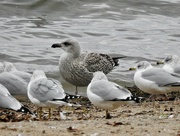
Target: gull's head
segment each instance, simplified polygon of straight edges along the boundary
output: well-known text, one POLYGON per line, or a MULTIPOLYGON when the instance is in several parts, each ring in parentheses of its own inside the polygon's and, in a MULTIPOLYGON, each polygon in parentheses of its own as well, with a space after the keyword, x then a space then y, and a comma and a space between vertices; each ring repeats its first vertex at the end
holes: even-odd
POLYGON ((180 59, 177 55, 169 55, 165 57, 163 61, 165 64, 171 64, 169 65, 173 64, 171 65, 179 63, 180 59))
POLYGON ((95 72, 93 74, 92 82, 100 80, 108 80, 106 76, 103 72, 99 71, 95 72))
POLYGON ((44 72, 45 71, 39 70, 35 70, 32 75, 31 80, 32 81, 42 78, 46 78, 46 76, 44 72))
POLYGON ((5 73, 6 72, 8 72, 17 71, 17 70, 13 63, 4 61, 3 64, 5 73))
POLYGON ((147 61, 140 61, 136 66, 136 70, 142 70, 150 68, 152 68, 152 65, 147 61))
POLYGON ((80 49, 81 51, 79 43, 77 40, 73 39, 68 39, 60 43, 56 43, 51 46, 53 48, 62 48, 65 52, 73 54, 80 54, 80 49))

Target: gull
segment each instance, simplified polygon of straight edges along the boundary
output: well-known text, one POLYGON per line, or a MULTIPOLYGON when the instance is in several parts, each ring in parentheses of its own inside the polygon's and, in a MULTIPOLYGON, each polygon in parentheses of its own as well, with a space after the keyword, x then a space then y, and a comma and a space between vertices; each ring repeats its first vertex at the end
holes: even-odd
POLYGON ((161 68, 157 68, 152 66, 149 62, 145 61, 140 61, 136 66, 136 71, 134 75, 134 81, 136 86, 141 90, 147 93, 152 94, 165 94, 173 91, 177 91, 180 90, 180 77, 179 77, 176 75, 168 72, 161 68))
POLYGON ((112 110, 117 108, 122 105, 127 104, 132 104, 137 103, 141 101, 141 98, 132 96, 131 92, 123 87, 113 82, 109 81, 104 73, 100 71, 98 71, 93 74, 93 77, 90 84, 88 85, 87 90, 87 96, 90 101, 96 106, 98 107, 106 110, 106 118, 109 119, 110 117, 108 110, 112 110))
POLYGON ((22 71, 18 71, 14 65, 14 64, 10 62, 5 61, 3 62, 4 70, 5 72, 9 72, 23 79, 28 83, 30 82, 30 79, 32 75, 29 73, 22 71))
POLYGON ((7 88, 10 93, 10 94, 14 96, 14 95, 27 97, 27 89, 28 83, 26 81, 19 77, 11 73, 7 72, 4 72, 0 73, 0 84, 1 84, 7 88))
POLYGON ((23 79, 11 73, 7 72, 6 71, 3 63, 0 63, 0 84, 1 84, 5 87, 6 87, 8 91, 9 91, 11 95, 16 96, 18 96, 18 99, 20 95, 22 99, 22 95, 23 97, 27 97, 27 89, 28 83, 23 79))
POLYGON ((68 106, 77 106, 77 105, 69 103, 68 100, 71 99, 76 98, 80 98, 80 96, 70 95, 64 92, 62 86, 59 81, 52 79, 46 77, 45 73, 41 70, 36 70, 34 71, 29 84, 28 85, 28 96, 31 102, 36 105, 40 107, 40 120, 41 118, 42 107, 48 107, 49 109, 49 119, 51 115, 50 107, 58 107, 63 105, 68 106))
POLYGON ((0 108, 2 108, 14 110, 18 112, 29 113, 29 114, 33 114, 33 113, 16 99, 11 95, 7 89, 8 88, 5 88, 1 83, 0 86, 0 108))
POLYGON ((106 54, 96 53, 83 53, 81 52, 81 48, 79 42, 74 39, 68 39, 60 43, 56 43, 52 45, 52 48, 61 48, 66 52, 62 53, 62 54, 59 60, 59 71, 62 77, 68 82, 76 86, 76 95, 77 93, 77 86, 86 86, 90 83, 93 76, 93 72, 99 71, 103 71, 106 74, 110 72, 115 66, 118 66, 118 59, 123 57, 116 57, 113 58, 106 54))
POLYGON ((167 72, 180 74, 180 58, 176 55, 169 55, 165 57, 163 61, 158 61, 157 64, 164 64, 164 66, 162 68, 167 71, 167 72))

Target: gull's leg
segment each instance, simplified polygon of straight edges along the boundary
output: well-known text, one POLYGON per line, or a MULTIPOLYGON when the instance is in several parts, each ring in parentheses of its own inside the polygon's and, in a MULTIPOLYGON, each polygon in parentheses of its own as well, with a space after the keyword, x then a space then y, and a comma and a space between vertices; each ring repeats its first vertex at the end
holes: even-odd
POLYGON ((42 107, 40 107, 39 110, 39 117, 41 120, 42 112, 42 107))
POLYGON ((180 96, 180 90, 178 93, 177 91, 177 96, 175 96, 174 100, 172 102, 171 106, 170 111, 172 111, 175 110, 173 111, 177 110, 177 107, 179 107, 180 100, 178 96, 180 96))
POLYGON ((153 100, 153 110, 155 114, 156 108, 156 101, 155 103, 156 98, 156 94, 155 93, 153 100))
POLYGON ((75 96, 76 95, 78 94, 78 87, 76 86, 75 96))
POLYGON ((58 115, 61 111, 61 106, 59 106, 58 109, 58 115))
POLYGON ((59 115, 61 111, 61 106, 59 106, 57 110, 58 114, 59 115))
POLYGON ((106 119, 111 119, 110 112, 109 114, 108 110, 106 110, 106 119))
POLYGON ((156 94, 152 94, 149 98, 149 101, 152 100, 153 106, 154 109, 155 107, 156 94))
MULTIPOLYGON (((177 96, 176 96, 172 104, 172 108, 176 109, 176 107, 177 107, 180 100, 177 96)), ((180 91, 179 94, 180 96, 180 91)))
POLYGON ((49 108, 49 120, 51 117, 51 108, 49 108))

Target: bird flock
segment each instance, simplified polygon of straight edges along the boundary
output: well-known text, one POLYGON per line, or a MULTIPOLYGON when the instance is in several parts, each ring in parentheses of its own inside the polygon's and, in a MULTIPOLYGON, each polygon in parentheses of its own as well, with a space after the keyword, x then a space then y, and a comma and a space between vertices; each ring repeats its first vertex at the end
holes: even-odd
MULTIPOLYGON (((111 57, 110 55, 99 53, 94 53, 82 52, 79 42, 74 39, 67 39, 60 43, 56 43, 51 46, 53 48, 60 48, 65 51, 61 55, 59 61, 59 69, 60 75, 68 82, 76 87, 75 95, 69 94, 64 90, 62 84, 57 80, 47 77, 43 70, 35 70, 32 74, 22 71, 18 71, 12 63, 8 62, 4 62, 0 63, 0 108, 10 109, 19 112, 34 114, 31 110, 18 101, 19 96, 27 98, 35 105, 38 107, 39 114, 39 118, 41 118, 42 110, 43 107, 47 107, 49 110, 49 119, 51 116, 51 107, 56 108, 62 106, 68 106, 72 107, 81 105, 72 103, 68 100, 80 98, 82 97, 78 95, 78 87, 85 86, 87 87, 87 97, 94 106, 104 109, 106 112, 106 119, 111 118, 109 111, 117 108, 123 105, 130 104, 141 103, 144 98, 137 96, 133 96, 129 90, 121 86, 116 83, 109 81, 106 75, 114 69, 118 64, 118 60, 122 57, 111 57)), ((167 93, 180 90, 180 60, 178 56, 174 55, 168 55, 161 61, 156 62, 159 64, 165 63, 162 68, 157 67, 153 67, 148 61, 142 61, 138 62, 135 68, 130 68, 136 70, 134 77, 134 82, 137 87, 144 92, 154 95, 161 94, 167 94, 167 93)))

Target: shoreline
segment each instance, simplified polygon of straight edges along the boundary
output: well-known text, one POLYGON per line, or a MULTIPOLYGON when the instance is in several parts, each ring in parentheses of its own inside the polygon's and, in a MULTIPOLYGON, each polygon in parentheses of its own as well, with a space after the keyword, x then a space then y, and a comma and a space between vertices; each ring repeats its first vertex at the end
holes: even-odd
POLYGON ((17 112, 6 110, 13 113, 19 118, 23 116, 24 120, 15 122, 0 122, 0 127, 1 135, 26 135, 34 136, 37 135, 60 135, 64 136, 75 135, 85 135, 83 136, 89 135, 93 136, 114 135, 114 136, 119 135, 127 135, 125 136, 132 135, 138 136, 145 135, 154 135, 158 136, 162 135, 167 136, 180 136, 180 109, 179 104, 180 106, 180 100, 175 101, 156 101, 156 106, 154 109, 151 102, 144 102, 141 104, 131 105, 127 105, 120 107, 117 110, 109 111, 113 118, 109 119, 105 119, 105 110, 99 109, 93 106, 89 106, 78 108, 68 107, 62 107, 61 111, 62 110, 66 119, 62 120, 55 109, 50 120, 46 118, 47 116, 47 112, 48 111, 44 112, 44 117, 41 121, 36 118, 32 118, 28 115, 25 115, 21 113, 15 113, 17 112))

